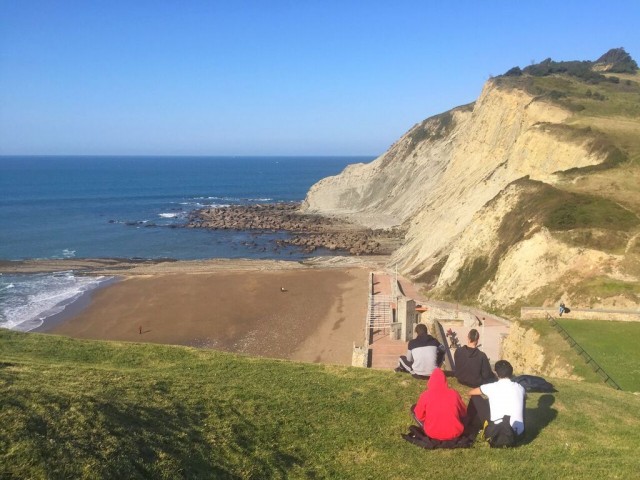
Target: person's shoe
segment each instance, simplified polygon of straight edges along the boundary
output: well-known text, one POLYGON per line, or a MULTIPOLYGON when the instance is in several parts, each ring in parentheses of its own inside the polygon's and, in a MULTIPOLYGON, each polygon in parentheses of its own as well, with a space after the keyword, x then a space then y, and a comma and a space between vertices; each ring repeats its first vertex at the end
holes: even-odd
POLYGON ((394 372, 399 373, 403 373, 404 371, 404 369, 398 366, 394 370, 394 372))

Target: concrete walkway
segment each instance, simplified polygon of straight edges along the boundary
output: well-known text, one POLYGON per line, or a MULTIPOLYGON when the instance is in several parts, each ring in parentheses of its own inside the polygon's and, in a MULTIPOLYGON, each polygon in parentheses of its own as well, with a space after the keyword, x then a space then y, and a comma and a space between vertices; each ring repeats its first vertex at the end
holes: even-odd
MULTIPOLYGON (((398 275, 398 282, 402 293, 427 309, 421 316, 423 323, 428 319, 438 320, 446 332, 449 328, 456 333, 460 346, 465 345, 469 330, 474 328, 480 332, 480 343, 479 348, 486 353, 492 364, 501 358, 501 348, 502 340, 509 332, 510 322, 501 318, 480 310, 452 303, 428 300, 418 290, 413 283, 398 275)), ((397 367, 398 357, 406 353, 407 342, 390 339, 388 329, 371 332, 370 339, 371 361, 370 368, 391 369, 397 367)), ((378 272, 373 275, 373 295, 389 295, 393 293, 392 284, 396 275, 378 272)), ((456 348, 451 348, 452 356, 456 348)))
MULTIPOLYGON (((391 339, 389 329, 376 329, 370 333, 370 338, 371 362, 370 367, 380 369, 394 369, 397 365, 399 356, 406 353, 406 342, 391 339)), ((393 294, 392 284, 393 278, 386 273, 376 272, 373 276, 373 295, 388 296, 393 294)), ((395 309, 395 305, 391 306, 395 309)))

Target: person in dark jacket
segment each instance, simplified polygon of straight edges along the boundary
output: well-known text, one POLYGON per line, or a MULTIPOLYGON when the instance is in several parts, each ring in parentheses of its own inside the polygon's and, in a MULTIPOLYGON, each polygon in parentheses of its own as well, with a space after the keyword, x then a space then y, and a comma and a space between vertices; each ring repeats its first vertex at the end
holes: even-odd
POLYGON ((444 372, 439 368, 435 368, 432 373, 427 383, 427 388, 420 396, 416 405, 412 407, 412 413, 415 419, 429 438, 443 441, 455 439, 462 435, 464 428, 463 420, 466 414, 466 407, 459 393, 448 386, 444 372))
POLYGON ((411 373, 414 378, 421 379, 428 379, 434 369, 440 365, 444 359, 445 348, 441 343, 428 333, 427 325, 423 324, 419 324, 414 328, 417 336, 408 343, 408 351, 406 356, 401 356, 395 371, 411 373))
POLYGON ((468 387, 474 388, 484 384, 494 382, 496 378, 492 370, 486 354, 477 348, 479 339, 479 332, 475 329, 471 329, 468 334, 467 345, 455 350, 454 356, 455 370, 455 375, 459 383, 468 387))

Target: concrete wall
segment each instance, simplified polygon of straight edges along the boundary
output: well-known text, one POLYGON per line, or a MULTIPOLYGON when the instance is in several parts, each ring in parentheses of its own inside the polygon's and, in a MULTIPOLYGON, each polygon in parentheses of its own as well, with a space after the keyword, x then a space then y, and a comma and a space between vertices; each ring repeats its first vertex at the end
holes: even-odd
POLYGON ((400 339, 407 342, 413 338, 414 325, 416 321, 416 302, 413 300, 403 296, 399 296, 397 299, 397 321, 401 326, 401 332, 400 339))
POLYGON ((368 347, 357 347, 354 342, 353 346, 352 359, 352 366, 359 367, 364 367, 364 368, 368 367, 368 347))
MULTIPOLYGON (((640 322, 640 311, 624 310, 585 309, 571 309, 569 313, 564 313, 561 318, 592 320, 621 321, 632 322, 640 322)), ((560 318, 558 314, 558 309, 549 307, 523 307, 521 310, 521 319, 537 319, 546 318, 547 313, 555 318, 560 318)))

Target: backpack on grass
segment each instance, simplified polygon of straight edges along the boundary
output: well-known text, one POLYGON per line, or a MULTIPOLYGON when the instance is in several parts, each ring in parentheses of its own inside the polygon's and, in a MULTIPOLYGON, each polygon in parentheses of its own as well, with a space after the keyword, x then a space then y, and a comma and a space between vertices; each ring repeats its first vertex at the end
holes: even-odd
POLYGON ((489 422, 484 431, 484 437, 492 448, 498 448, 511 447, 515 445, 517 440, 516 432, 510 425, 510 415, 505 415, 502 419, 495 422, 489 422))

